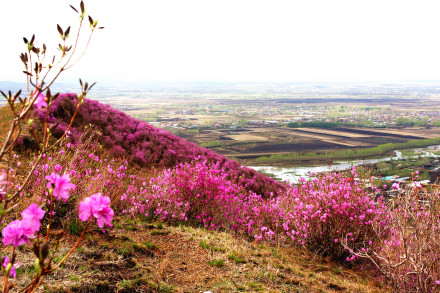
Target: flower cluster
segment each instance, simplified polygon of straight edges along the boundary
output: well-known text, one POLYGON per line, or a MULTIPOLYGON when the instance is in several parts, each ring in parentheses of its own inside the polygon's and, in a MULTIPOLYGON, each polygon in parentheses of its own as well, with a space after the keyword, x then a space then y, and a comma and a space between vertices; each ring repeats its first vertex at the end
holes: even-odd
POLYGON ((45 211, 40 208, 37 204, 33 203, 26 209, 21 213, 22 220, 15 220, 9 223, 2 231, 3 240, 2 241, 4 245, 12 245, 16 247, 29 243, 29 238, 34 238, 36 233, 40 230, 41 223, 40 222, 43 217, 44 217, 45 211))
POLYGON ((107 196, 102 197, 101 193, 97 193, 92 195, 93 196, 88 197, 79 203, 79 216, 80 220, 84 222, 87 221, 91 221, 92 217, 96 217, 98 227, 103 228, 105 225, 110 227, 112 226, 111 222, 113 218, 114 214, 113 210, 109 206, 110 202, 110 198, 107 196))
POLYGON ((66 201, 69 197, 69 192, 70 190, 75 188, 74 184, 70 183, 70 176, 69 174, 65 174, 61 176, 60 175, 56 173, 52 173, 52 174, 45 177, 45 178, 50 181, 47 183, 47 188, 53 192, 53 196, 58 200, 64 199, 62 200, 66 201))

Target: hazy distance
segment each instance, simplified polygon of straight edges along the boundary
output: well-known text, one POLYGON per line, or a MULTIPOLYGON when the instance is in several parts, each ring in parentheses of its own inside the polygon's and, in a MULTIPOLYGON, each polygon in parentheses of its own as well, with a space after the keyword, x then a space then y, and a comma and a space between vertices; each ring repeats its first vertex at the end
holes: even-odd
MULTIPOLYGON (((65 82, 75 81, 80 77, 103 84, 116 82, 120 84, 162 81, 385 81, 440 80, 440 75, 440 20, 438 16, 440 1, 379 1, 321 0, 299 1, 257 1, 253 0, 229 1, 181 0, 139 1, 91 0, 85 1, 86 9, 105 29, 98 32, 83 60, 60 79, 65 82)), ((17 55, 24 50, 23 36, 30 37, 34 32, 39 42, 45 41, 51 48, 56 48, 58 35, 55 27, 58 22, 63 28, 76 24, 77 17, 69 5, 79 6, 79 1, 46 0, 42 2, 30 0, 15 1, 1 1, 0 36, 2 47, 0 57, 0 81, 24 81, 23 67, 17 55)))

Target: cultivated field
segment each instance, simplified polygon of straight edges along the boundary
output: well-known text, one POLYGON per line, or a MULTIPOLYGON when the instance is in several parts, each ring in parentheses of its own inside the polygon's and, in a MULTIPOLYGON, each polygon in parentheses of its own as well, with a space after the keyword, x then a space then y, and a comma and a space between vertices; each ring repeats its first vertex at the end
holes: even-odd
POLYGON ((156 86, 150 91, 137 91, 112 94, 109 92, 100 96, 101 101, 110 104, 136 118, 141 119, 191 141, 225 155, 241 160, 246 164, 253 164, 258 157, 276 154, 322 152, 338 150, 370 148, 387 143, 403 143, 410 140, 432 138, 440 136, 440 95, 438 86, 425 87, 414 85, 376 85, 344 87, 288 84, 283 86, 236 84, 202 84, 195 86, 180 84, 173 88, 156 86), (322 121, 340 123, 339 127, 329 128, 308 127, 290 128, 285 126, 289 123, 307 122, 322 121), (398 124, 399 119, 408 119, 414 126, 398 124))
POLYGON ((214 141, 219 142, 212 149, 222 154, 242 160, 248 163, 253 163, 253 159, 263 156, 296 152, 316 152, 355 148, 362 148, 373 147, 387 143, 402 143, 410 140, 430 138, 440 136, 440 128, 434 127, 429 129, 421 128, 410 128, 398 130, 394 129, 370 129, 351 127, 342 127, 329 130, 318 128, 298 128, 276 127, 268 127, 264 128, 243 128, 228 130, 203 130, 198 133, 188 133, 184 136, 190 140, 202 145, 214 141))

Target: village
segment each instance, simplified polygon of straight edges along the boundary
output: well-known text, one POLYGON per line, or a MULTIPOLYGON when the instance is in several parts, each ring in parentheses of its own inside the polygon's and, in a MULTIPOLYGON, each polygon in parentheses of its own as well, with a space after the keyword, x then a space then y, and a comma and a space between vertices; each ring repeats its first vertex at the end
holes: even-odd
POLYGON ((354 105, 350 106, 332 105, 300 105, 264 103, 265 104, 221 105, 210 105, 190 104, 180 108, 155 109, 155 113, 141 115, 135 114, 140 119, 145 120, 158 127, 166 129, 195 129, 199 128, 210 129, 249 127, 285 126, 289 123, 324 121, 322 122, 333 122, 355 126, 377 128, 408 126, 440 126, 440 111, 436 109, 414 109, 396 108, 389 106, 366 106, 354 105))

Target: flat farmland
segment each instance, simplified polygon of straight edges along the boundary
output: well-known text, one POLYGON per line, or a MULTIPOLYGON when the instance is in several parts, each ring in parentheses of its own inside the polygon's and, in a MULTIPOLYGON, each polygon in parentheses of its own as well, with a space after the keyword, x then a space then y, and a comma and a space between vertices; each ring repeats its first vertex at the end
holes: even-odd
POLYGON ((416 127, 400 129, 368 129, 356 127, 341 127, 329 129, 315 128, 261 127, 263 128, 244 128, 216 130, 203 130, 198 133, 189 134, 185 135, 185 138, 201 145, 217 142, 214 146, 210 148, 224 155, 236 158, 248 164, 255 163, 255 158, 276 154, 285 154, 295 152, 302 153, 331 151, 344 149, 363 148, 369 148, 388 143, 401 143, 413 140, 430 138, 440 136, 440 127, 424 128, 416 127))
POLYGON ((177 84, 171 87, 153 86, 149 91, 135 91, 106 96, 102 99, 128 114, 171 132, 192 142, 220 153, 240 160, 249 165, 257 163, 256 158, 273 155, 317 153, 344 150, 364 150, 388 143, 403 143, 414 140, 440 137, 440 84, 366 84, 362 85, 350 84, 339 85, 325 84, 321 85, 307 84, 216 84, 204 83, 199 85, 177 84))

